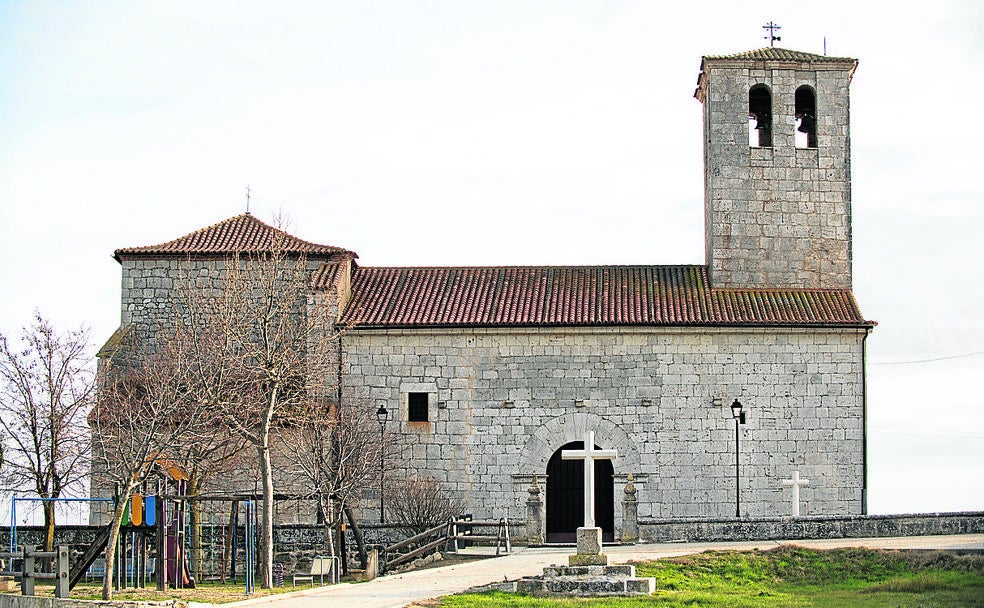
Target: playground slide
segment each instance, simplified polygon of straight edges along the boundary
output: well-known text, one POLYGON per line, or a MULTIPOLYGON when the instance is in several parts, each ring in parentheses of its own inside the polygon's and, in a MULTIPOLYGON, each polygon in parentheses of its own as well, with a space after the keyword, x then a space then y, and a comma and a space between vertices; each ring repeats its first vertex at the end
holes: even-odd
POLYGON ((111 526, 108 525, 101 530, 94 541, 87 549, 80 559, 78 559, 70 570, 69 585, 70 591, 84 577, 85 573, 92 564, 102 553, 105 548, 108 541, 111 526))
POLYGON ((196 586, 195 580, 191 575, 187 560, 183 559, 183 549, 177 538, 173 533, 168 533, 165 540, 166 546, 165 575, 168 582, 172 587, 193 588, 196 586), (175 571, 177 563, 181 563, 181 581, 179 585, 178 578, 175 571))

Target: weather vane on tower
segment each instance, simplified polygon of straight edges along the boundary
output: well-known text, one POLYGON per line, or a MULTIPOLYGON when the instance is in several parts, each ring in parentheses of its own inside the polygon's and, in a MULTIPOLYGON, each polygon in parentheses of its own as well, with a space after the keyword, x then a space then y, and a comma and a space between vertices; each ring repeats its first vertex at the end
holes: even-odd
POLYGON ((762 26, 762 29, 768 30, 768 34, 762 37, 770 41, 770 47, 774 47, 775 42, 781 41, 781 37, 777 35, 777 31, 783 29, 779 25, 774 23, 770 20, 766 25, 762 26))

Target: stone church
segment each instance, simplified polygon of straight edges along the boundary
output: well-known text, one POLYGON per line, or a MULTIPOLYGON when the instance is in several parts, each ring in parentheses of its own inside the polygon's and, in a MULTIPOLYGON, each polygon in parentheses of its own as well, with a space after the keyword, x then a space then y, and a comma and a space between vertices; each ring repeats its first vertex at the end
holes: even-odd
MULTIPOLYGON (((640 522, 696 517, 734 518, 740 492, 740 517, 776 517, 789 513, 789 490, 781 483, 795 471, 811 481, 801 492, 803 515, 852 515, 866 511, 866 449, 865 340, 875 323, 864 319, 852 293, 851 178, 848 89, 858 61, 766 47, 740 54, 704 56, 694 97, 703 105, 706 264, 702 265, 431 267, 370 267, 358 265, 355 252, 287 236, 287 249, 309 259, 315 300, 336 310, 341 336, 340 397, 389 411, 388 433, 399 433, 408 446, 407 473, 436 477, 477 518, 526 519, 528 492, 535 476, 545 502, 542 533, 547 541, 569 539, 582 520, 583 463, 560 459, 561 450, 582 447, 586 432, 593 431, 597 448, 618 451, 616 460, 596 462, 596 517, 607 538, 619 537, 623 523, 623 496, 631 474, 640 522), (739 425, 729 406, 737 400, 743 405, 744 423, 739 425)), ((119 249, 115 255, 122 267, 122 328, 145 325, 183 266, 215 264, 231 253, 262 250, 280 231, 245 213, 163 244, 119 249)), ((371 499, 365 507, 366 518, 375 517, 371 499)))

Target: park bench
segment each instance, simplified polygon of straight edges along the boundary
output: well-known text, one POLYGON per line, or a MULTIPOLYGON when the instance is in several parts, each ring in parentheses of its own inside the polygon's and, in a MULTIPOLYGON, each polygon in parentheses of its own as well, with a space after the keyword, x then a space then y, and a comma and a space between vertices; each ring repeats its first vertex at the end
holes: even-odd
POLYGON ((96 558, 85 573, 85 578, 86 582, 97 580, 101 580, 104 578, 106 566, 104 558, 96 558))
MULTIPOLYGON (((85 573, 85 580, 88 582, 104 579, 106 568, 105 558, 96 558, 85 573)), ((156 558, 148 558, 146 568, 146 577, 152 580, 156 572, 156 558)), ((132 564, 127 564, 126 573, 127 578, 131 577, 133 572, 133 568, 132 564)))
POLYGON ((309 574, 297 573, 293 574, 292 579, 292 585, 295 587, 298 581, 310 581, 313 586, 314 578, 318 577, 321 585, 324 585, 324 580, 325 576, 329 576, 329 583, 338 582, 339 578, 338 563, 340 559, 336 556, 316 556, 313 560, 309 574))

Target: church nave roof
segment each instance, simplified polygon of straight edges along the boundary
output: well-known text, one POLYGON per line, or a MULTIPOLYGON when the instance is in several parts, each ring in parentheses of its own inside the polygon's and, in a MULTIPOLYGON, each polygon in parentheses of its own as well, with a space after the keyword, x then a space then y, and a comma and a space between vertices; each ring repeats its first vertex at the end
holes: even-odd
POLYGON ((814 325, 867 326, 850 290, 767 289, 710 289, 706 265, 674 265, 670 266, 578 266, 456 267, 355 267, 352 279, 352 297, 340 322, 355 327, 525 326, 690 325, 782 325, 791 326, 814 325))

